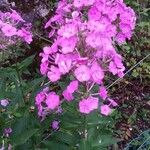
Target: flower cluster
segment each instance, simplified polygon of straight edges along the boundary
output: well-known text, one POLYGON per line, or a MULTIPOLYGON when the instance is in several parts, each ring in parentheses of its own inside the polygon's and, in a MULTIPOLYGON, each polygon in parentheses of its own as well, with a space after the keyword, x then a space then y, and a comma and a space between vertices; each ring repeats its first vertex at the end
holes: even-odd
MULTIPOLYGON (((129 7, 127 7, 123 0, 61 0, 58 4, 55 15, 46 23, 45 28, 51 28, 51 32, 49 34, 49 38, 53 38, 53 43, 51 46, 47 45, 43 48, 43 52, 39 54, 42 58, 40 68, 41 74, 48 77, 51 82, 55 82, 62 78, 65 75, 70 75, 74 77, 74 81, 69 84, 62 94, 65 100, 70 101, 74 99, 73 93, 78 91, 81 95, 80 86, 85 86, 86 91, 82 93, 82 98, 79 102, 79 112, 87 114, 96 109, 100 109, 102 114, 108 115, 112 112, 111 107, 118 106, 116 102, 108 97, 106 88, 104 86, 104 78, 107 72, 109 72, 120 77, 123 77, 125 68, 122 62, 122 58, 120 54, 118 54, 115 48, 115 44, 123 44, 127 38, 130 40, 133 30, 135 26, 136 19, 134 11, 129 7), (100 102, 98 97, 94 97, 94 93, 91 93, 91 89, 96 85, 100 86, 98 91, 99 97, 104 100, 100 102), (106 102, 104 105, 103 101, 106 102)), ((47 95, 47 99, 44 101, 49 109, 53 109, 57 107, 60 103, 59 96, 53 92, 47 95)), ((45 94, 40 94, 43 100, 45 98, 45 94)), ((41 106, 36 102, 38 108, 41 106)), ((43 109, 40 107, 39 112, 43 109)))
POLYGON ((29 44, 32 42, 32 35, 30 31, 31 27, 31 24, 25 22, 25 21, 16 11, 11 9, 11 11, 9 12, 1 12, 0 10, 0 49, 2 49, 6 48, 6 47, 16 43, 18 41, 24 41, 29 44))

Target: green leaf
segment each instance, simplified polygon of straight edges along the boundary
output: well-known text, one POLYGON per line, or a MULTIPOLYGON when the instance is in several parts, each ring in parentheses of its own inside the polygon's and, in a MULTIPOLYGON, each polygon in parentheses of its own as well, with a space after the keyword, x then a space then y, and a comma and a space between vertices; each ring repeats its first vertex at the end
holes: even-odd
POLYGON ((76 137, 73 137, 75 136, 70 133, 66 131, 67 132, 61 131, 59 131, 54 135, 55 139, 56 139, 61 142, 65 143, 72 146, 72 145, 76 144, 76 139, 77 141, 76 137))
POLYGON ((27 142, 38 130, 39 129, 31 129, 29 130, 24 131, 26 130, 24 130, 20 135, 14 136, 12 141, 14 145, 15 146, 23 144, 27 142))
MULTIPOLYGON (((65 144, 60 142, 50 141, 45 141, 44 144, 44 148, 47 148, 47 150, 70 150, 70 147, 65 144)), ((40 148, 40 150, 41 150, 41 149, 40 148)))
POLYGON ((103 125, 110 124, 112 120, 108 117, 105 117, 101 116, 98 112, 94 112, 92 113, 88 115, 87 114, 86 121, 87 119, 87 124, 89 127, 93 126, 97 125, 95 126, 99 125, 103 125))
POLYGON ((79 145, 79 150, 92 150, 92 145, 91 147, 90 141, 89 143, 86 139, 82 139, 79 145))
POLYGON ((36 55, 33 55, 29 57, 22 61, 22 62, 18 64, 18 69, 23 71, 32 63, 35 56, 36 55))

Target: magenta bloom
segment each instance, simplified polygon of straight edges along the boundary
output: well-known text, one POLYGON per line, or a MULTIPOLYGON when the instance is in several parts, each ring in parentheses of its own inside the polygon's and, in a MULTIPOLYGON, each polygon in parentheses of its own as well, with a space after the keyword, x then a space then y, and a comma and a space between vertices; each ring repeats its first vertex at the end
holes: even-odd
POLYGON ((76 69, 74 73, 75 73, 76 78, 81 82, 88 81, 89 80, 91 76, 90 75, 90 70, 87 66, 83 65, 80 66, 76 69))
POLYGON ((4 131, 4 136, 9 137, 12 132, 12 129, 10 128, 5 128, 4 131))
MULTIPOLYGON (((75 81, 71 81, 70 83, 64 90, 60 95, 63 95, 64 99, 68 101, 74 100, 74 93, 76 92, 76 97, 79 96, 83 98, 79 103, 79 112, 87 114, 94 110, 98 108, 98 98, 90 97, 96 95, 100 96, 108 105, 101 105, 101 113, 107 116, 112 112, 110 106, 113 107, 118 104, 113 100, 108 98, 108 93, 106 89, 103 85, 105 85, 105 75, 110 72, 114 75, 121 77, 125 76, 124 75, 125 68, 123 64, 123 60, 121 56, 115 48, 115 43, 122 44, 126 39, 130 40, 132 35, 133 30, 135 27, 135 23, 136 19, 134 11, 123 2, 123 0, 62 0, 58 2, 55 15, 46 23, 45 28, 51 27, 51 31, 49 33, 49 37, 52 41, 52 45, 48 45, 43 48, 43 52, 39 55, 42 57, 41 62, 40 70, 43 75, 48 77, 51 82, 55 82, 61 79, 63 80, 68 79, 72 80, 76 79, 75 81), (96 94, 91 93, 96 90, 98 85, 100 87, 96 94), (87 99, 87 95, 89 96, 87 99)), ((39 104, 39 112, 42 112, 42 114, 46 114, 49 109, 53 110, 60 105, 59 96, 55 94, 49 93, 47 91, 45 101, 43 102, 47 105, 39 104)), ((0 21, 0 27, 2 24, 0 21)))
POLYGON ((9 103, 10 102, 6 99, 2 99, 1 101, 0 99, 0 105, 6 107, 9 103))
POLYGON ((99 93, 101 98, 105 100, 106 99, 108 95, 106 94, 108 93, 105 87, 103 86, 102 85, 99 89, 99 93))
POLYGON ((62 48, 62 50, 61 50, 63 54, 65 54, 73 52, 77 42, 77 38, 75 37, 70 37, 72 38, 67 38, 63 39, 65 38, 61 39, 60 44, 60 45, 62 48))
POLYGON ((56 66, 51 66, 50 70, 47 75, 50 80, 50 81, 54 82, 60 79, 61 75, 59 68, 55 67, 56 66))
POLYGON ((59 128, 59 121, 54 120, 52 123, 52 125, 51 125, 54 130, 58 130, 59 128))
POLYGON ((59 105, 60 104, 60 100, 58 94, 57 96, 55 92, 52 92, 48 94, 46 101, 47 107, 52 110, 56 109, 59 105))
POLYGON ((92 111, 98 108, 98 98, 90 97, 88 99, 84 99, 79 102, 79 111, 82 113, 88 114, 92 111))
POLYGON ((48 61, 44 61, 46 62, 41 63, 40 67, 40 71, 42 75, 45 75, 48 71, 48 61))
POLYGON ((98 64, 97 62, 96 62, 92 64, 91 69, 91 75, 94 82, 98 83, 98 84, 102 82, 102 80, 104 77, 104 73, 102 69, 98 64))
POLYGON ((89 20, 99 20, 101 16, 101 14, 96 7, 91 7, 91 8, 88 12, 88 16, 89 20))
POLYGON ((17 35, 21 37, 23 40, 24 38, 24 42, 25 40, 29 45, 32 41, 32 34, 24 28, 20 29, 22 30, 18 30, 17 35))
POLYGON ((72 81, 71 81, 69 85, 67 87, 67 91, 70 93, 74 93, 78 88, 78 81, 76 80, 72 81))
POLYGON ((64 98, 68 101, 72 101, 74 98, 73 93, 70 93, 67 89, 65 90, 64 90, 62 94, 63 94, 64 98))
POLYGON ((78 88, 78 82, 79 81, 75 80, 71 82, 70 83, 67 87, 67 89, 63 91, 63 95, 66 100, 68 101, 72 101, 74 99, 73 94, 78 88))
POLYGON ((106 116, 110 115, 112 111, 110 107, 107 105, 102 105, 101 108, 101 114, 105 115, 106 116))
POLYGON ((10 16, 12 16, 10 17, 16 21, 25 22, 25 21, 15 10, 11 9, 12 12, 10 16))
POLYGON ((74 3, 73 3, 75 7, 79 8, 83 6, 84 4, 84 0, 74 0, 74 3))
POLYGON ((76 25, 74 24, 66 24, 66 25, 61 27, 58 31, 58 33, 59 35, 64 37, 65 38, 69 38, 75 35, 76 35, 77 31, 76 25))
POLYGON ((17 32, 16 28, 9 24, 5 24, 2 28, 2 30, 1 28, 2 32, 6 35, 5 36, 9 37, 13 36, 17 34, 17 32))
POLYGON ((119 105, 112 99, 108 98, 108 100, 113 107, 115 107, 119 105))

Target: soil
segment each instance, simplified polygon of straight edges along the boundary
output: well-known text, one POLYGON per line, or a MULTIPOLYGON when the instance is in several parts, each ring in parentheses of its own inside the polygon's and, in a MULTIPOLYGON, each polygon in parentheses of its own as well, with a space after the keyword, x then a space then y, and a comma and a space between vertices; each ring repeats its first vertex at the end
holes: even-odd
POLYGON ((119 107, 117 108, 119 113, 121 115, 118 119, 118 121, 116 125, 116 132, 117 130, 122 131, 117 135, 121 140, 121 142, 119 142, 119 149, 122 150, 128 142, 129 142, 135 138, 142 132, 148 129, 150 129, 150 86, 150 80, 148 79, 143 79, 142 83, 139 79, 133 80, 135 79, 128 79, 128 81, 123 81, 126 83, 120 83, 116 86, 115 91, 112 95, 118 99, 118 101, 119 107))

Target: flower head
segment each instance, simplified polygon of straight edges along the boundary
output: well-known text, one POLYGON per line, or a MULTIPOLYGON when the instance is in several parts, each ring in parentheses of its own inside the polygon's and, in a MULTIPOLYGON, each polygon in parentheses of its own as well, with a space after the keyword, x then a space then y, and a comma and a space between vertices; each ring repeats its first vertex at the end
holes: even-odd
POLYGON ((81 100, 79 103, 79 111, 82 113, 88 114, 92 111, 98 108, 98 98, 90 97, 89 98, 81 100))
POLYGON ((110 115, 112 111, 110 107, 107 105, 102 105, 101 108, 101 114, 105 115, 106 116, 110 115))

